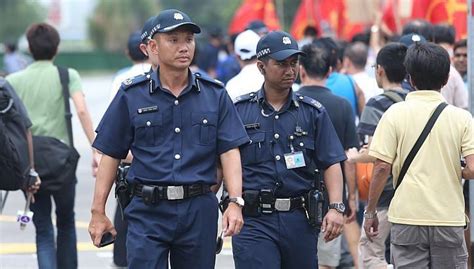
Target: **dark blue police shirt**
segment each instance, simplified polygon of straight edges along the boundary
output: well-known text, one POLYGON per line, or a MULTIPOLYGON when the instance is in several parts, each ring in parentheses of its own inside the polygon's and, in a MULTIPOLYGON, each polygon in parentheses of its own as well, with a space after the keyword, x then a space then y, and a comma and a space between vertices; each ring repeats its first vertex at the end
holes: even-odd
POLYGON ((127 177, 130 182, 138 181, 142 183, 164 185, 180 185, 197 183, 216 184, 216 161, 219 155, 248 142, 248 137, 229 96, 222 84, 210 78, 189 72, 189 80, 188 85, 177 98, 168 90, 161 87, 158 74, 159 70, 150 74, 142 75, 125 81, 104 115, 96 131, 97 136, 92 146, 105 154, 117 159, 125 158, 130 148, 134 157, 127 177))
POLYGON ((314 178, 314 168, 325 169, 334 164, 344 161, 346 156, 326 110, 320 103, 308 97, 290 91, 290 97, 280 111, 276 112, 266 101, 263 90, 242 96, 237 99, 236 106, 250 139, 250 143, 240 146, 244 174, 243 188, 256 190, 265 189, 273 189, 277 197, 292 197, 301 195, 311 189, 314 178), (303 151, 306 167, 287 169, 284 155, 291 152, 289 138, 292 134, 294 138, 293 143, 294 151, 303 151), (295 135, 296 128, 300 127, 300 136, 295 135))

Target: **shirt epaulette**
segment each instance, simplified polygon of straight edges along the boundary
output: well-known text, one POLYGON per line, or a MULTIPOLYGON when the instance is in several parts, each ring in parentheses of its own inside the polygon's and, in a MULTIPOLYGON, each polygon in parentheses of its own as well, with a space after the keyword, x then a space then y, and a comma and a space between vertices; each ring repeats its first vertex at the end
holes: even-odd
POLYGON ((234 104, 241 103, 239 102, 251 101, 249 102, 256 101, 257 96, 256 92, 252 92, 250 93, 249 93, 236 97, 234 104))
POLYGON ((149 80, 149 75, 148 78, 146 74, 142 74, 131 78, 129 78, 123 81, 121 85, 121 89, 125 90, 125 91, 133 87, 134 86, 149 80))
POLYGON ((216 79, 214 79, 210 77, 203 75, 197 72, 194 74, 198 80, 210 83, 214 85, 214 86, 218 86, 219 88, 223 88, 225 87, 224 83, 216 79))
POLYGON ((324 108, 322 104, 319 102, 309 97, 297 94, 296 94, 298 101, 300 101, 309 105, 315 108, 319 111, 322 112, 320 111, 324 108))

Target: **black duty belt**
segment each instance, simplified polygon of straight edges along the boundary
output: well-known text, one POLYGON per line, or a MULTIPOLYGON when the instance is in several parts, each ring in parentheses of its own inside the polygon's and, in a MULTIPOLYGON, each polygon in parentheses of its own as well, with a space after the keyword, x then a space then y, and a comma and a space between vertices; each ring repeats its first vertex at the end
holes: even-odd
POLYGON ((142 198, 145 204, 152 204, 156 203, 160 200, 179 200, 186 199, 191 197, 198 196, 210 192, 210 186, 206 184, 197 184, 177 186, 169 186, 147 185, 136 183, 133 188, 133 195, 137 196, 142 198))

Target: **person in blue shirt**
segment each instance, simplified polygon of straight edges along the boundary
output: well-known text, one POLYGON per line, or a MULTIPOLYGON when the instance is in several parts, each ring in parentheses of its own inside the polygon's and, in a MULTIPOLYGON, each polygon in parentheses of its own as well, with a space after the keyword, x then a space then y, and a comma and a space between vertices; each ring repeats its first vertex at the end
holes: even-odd
MULTIPOLYGON (((238 147, 249 142, 248 137, 229 96, 222 84, 189 70, 195 46, 194 34, 200 32, 200 28, 184 13, 174 9, 159 12, 154 29, 150 33, 149 45, 152 53, 158 55, 160 60, 159 68, 152 73, 138 76, 124 81, 119 91, 111 103, 97 129, 97 135, 93 146, 103 153, 96 181, 89 232, 94 245, 99 246, 103 235, 110 233, 115 236, 116 232, 105 212, 105 204, 112 185, 119 162, 131 150, 133 158, 127 179, 133 197, 123 212, 128 223, 127 246, 128 268, 167 268, 169 263, 172 268, 214 268, 216 247, 218 208, 216 196, 210 190, 210 186, 216 184, 217 163, 218 159, 223 167, 224 180, 231 197, 237 200, 241 200, 242 174, 238 147)), ((241 206, 232 202, 223 214, 222 227, 226 236, 238 234, 243 224, 241 206)))
POLYGON ((265 80, 263 85, 259 91, 238 97, 235 105, 250 138, 250 143, 240 146, 242 160, 244 201, 244 225, 239 235, 233 237, 233 247, 234 261, 237 269, 268 268, 266 269, 295 268, 302 269, 317 268, 317 241, 319 229, 310 225, 304 209, 307 205, 305 195, 312 189, 315 179, 313 173, 316 168, 324 171, 324 179, 329 195, 329 210, 324 218, 321 229, 327 242, 341 235, 343 227, 343 213, 345 208, 342 202, 342 175, 340 163, 345 160, 346 156, 326 110, 319 102, 293 92, 291 87, 298 75, 298 56, 304 57, 293 37, 284 32, 269 32, 257 43, 257 65, 265 80))

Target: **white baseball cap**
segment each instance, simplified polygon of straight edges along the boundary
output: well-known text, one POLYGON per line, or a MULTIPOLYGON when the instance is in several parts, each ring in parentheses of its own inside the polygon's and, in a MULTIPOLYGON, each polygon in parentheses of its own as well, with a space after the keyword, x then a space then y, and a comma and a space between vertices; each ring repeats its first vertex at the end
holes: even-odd
POLYGON ((260 39, 260 36, 253 31, 251 30, 246 30, 238 35, 235 40, 234 44, 234 48, 235 52, 241 59, 242 60, 248 60, 256 56, 256 50, 257 44, 260 39))

